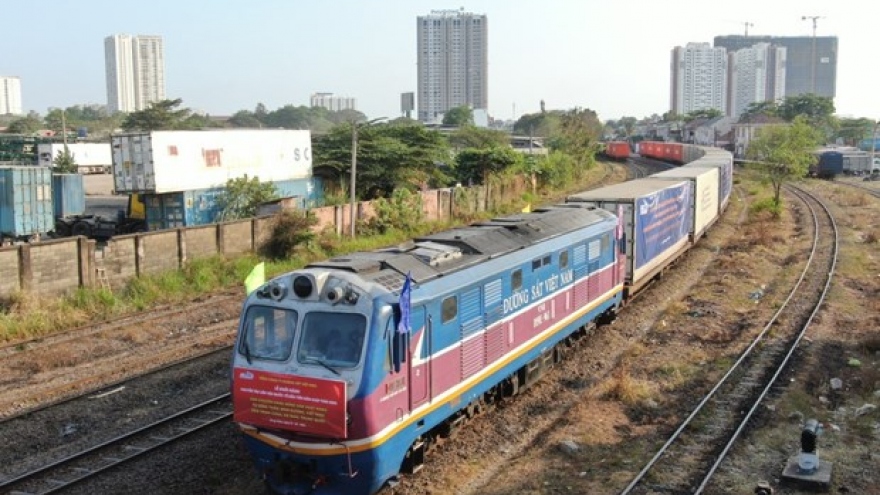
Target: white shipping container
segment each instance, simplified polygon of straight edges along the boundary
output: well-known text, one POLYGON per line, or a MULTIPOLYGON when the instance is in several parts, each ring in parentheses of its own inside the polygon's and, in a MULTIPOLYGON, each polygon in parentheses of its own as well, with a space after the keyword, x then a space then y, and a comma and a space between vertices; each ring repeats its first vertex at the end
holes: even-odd
MULTIPOLYGON (((110 143, 70 143, 66 145, 74 160, 79 169, 85 173, 103 173, 109 171, 112 166, 112 156, 110 143)), ((37 145, 38 159, 38 164, 41 166, 52 167, 55 159, 59 155, 63 153, 65 146, 63 143, 41 143, 37 145)))
POLYGON ((694 192, 691 205, 691 235, 694 240, 698 240, 717 219, 719 215, 719 186, 720 174, 718 168, 680 167, 653 174, 649 177, 670 180, 677 180, 686 179, 692 182, 694 192))
POLYGON ((258 177, 262 183, 311 178, 312 174, 311 138, 308 130, 208 130, 204 131, 158 131, 112 135, 112 141, 114 187, 117 193, 164 193, 224 187, 229 179, 258 177))

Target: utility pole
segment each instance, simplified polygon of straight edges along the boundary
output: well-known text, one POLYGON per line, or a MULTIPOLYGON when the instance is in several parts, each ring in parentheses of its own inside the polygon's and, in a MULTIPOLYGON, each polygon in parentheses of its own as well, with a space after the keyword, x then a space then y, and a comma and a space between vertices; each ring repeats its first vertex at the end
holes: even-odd
POLYGON ((62 118, 62 134, 63 142, 65 149, 66 151, 67 149, 67 140, 66 125, 66 121, 65 110, 63 109, 61 110, 62 118))
POLYGON ((802 20, 810 19, 812 22, 812 49, 811 72, 811 90, 812 94, 816 95, 815 81, 816 83, 816 38, 817 20, 823 18, 822 16, 802 16, 802 20))
POLYGON ((357 207, 356 200, 356 190, 355 192, 356 180, 357 152, 357 121, 352 119, 352 143, 351 166, 350 189, 350 234, 353 239, 356 234, 356 229, 355 225, 356 219, 356 211, 357 207))

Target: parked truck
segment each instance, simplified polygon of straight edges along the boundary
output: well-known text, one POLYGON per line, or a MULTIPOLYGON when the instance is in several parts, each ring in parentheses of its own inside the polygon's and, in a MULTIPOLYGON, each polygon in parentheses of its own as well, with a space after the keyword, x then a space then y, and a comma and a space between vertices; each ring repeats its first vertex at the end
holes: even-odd
POLYGON ((119 210, 115 218, 110 218, 99 215, 87 214, 79 214, 60 216, 56 217, 54 235, 58 237, 81 236, 99 240, 106 240, 116 235, 120 235, 147 231, 144 202, 140 195, 134 193, 128 195, 126 210, 119 210))

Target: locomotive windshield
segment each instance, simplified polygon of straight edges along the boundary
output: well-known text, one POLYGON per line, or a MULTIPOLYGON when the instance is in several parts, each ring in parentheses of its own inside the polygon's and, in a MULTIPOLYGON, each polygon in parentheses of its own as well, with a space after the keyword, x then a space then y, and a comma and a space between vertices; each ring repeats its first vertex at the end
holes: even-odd
POLYGON ((310 312, 305 317, 302 324, 302 334, 297 355, 298 361, 303 364, 318 364, 335 368, 353 368, 360 362, 366 328, 366 319, 364 315, 353 313, 321 312, 310 312))
POLYGON ((261 306, 251 306, 246 313, 244 327, 244 335, 239 345, 238 352, 249 360, 255 359, 285 361, 290 357, 297 330, 297 312, 285 309, 261 306))

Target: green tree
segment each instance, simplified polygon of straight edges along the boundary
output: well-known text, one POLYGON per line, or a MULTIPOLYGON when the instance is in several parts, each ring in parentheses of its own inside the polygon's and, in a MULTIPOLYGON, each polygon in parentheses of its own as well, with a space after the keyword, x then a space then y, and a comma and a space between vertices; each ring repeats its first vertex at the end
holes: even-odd
POLYGON ((472 183, 479 184, 486 184, 491 176, 502 172, 517 164, 522 156, 511 148, 496 147, 485 149, 468 148, 459 152, 456 158, 456 174, 459 181, 464 184, 472 183))
POLYGON ((779 106, 776 101, 757 101, 749 104, 744 113, 740 116, 740 120, 748 122, 754 117, 761 115, 772 117, 778 116, 779 106))
POLYGON ((445 112, 442 121, 443 125, 457 126, 460 127, 468 125, 473 125, 474 121, 473 115, 473 111, 470 107, 465 105, 465 106, 454 107, 445 112))
POLYGON ((862 139, 871 139, 874 129, 874 121, 867 118, 858 118, 856 119, 842 118, 840 124, 836 137, 840 138, 846 143, 850 145, 857 145, 862 139))
MULTIPOLYGON (((412 125, 377 124, 366 125, 358 123, 357 138, 357 164, 356 195, 360 198, 371 199, 389 195, 396 187, 416 188, 446 185, 449 179, 438 165, 449 161, 449 146, 442 134, 418 124, 412 125)), ((315 171, 336 185, 336 189, 343 192, 347 191, 351 174, 352 123, 334 126, 326 135, 316 136, 313 144, 315 171)))
POLYGON ((755 170, 767 181, 772 185, 774 192, 773 202, 775 206, 780 206, 781 187, 785 182, 804 177, 816 159, 813 152, 821 140, 820 134, 812 127, 804 116, 798 116, 791 125, 768 126, 760 130, 755 140, 750 143, 746 157, 751 161, 750 167, 755 170))
POLYGON ((29 116, 17 119, 12 121, 7 128, 7 133, 20 134, 32 134, 41 129, 43 124, 41 120, 33 116, 29 116))
POLYGON ((261 183, 258 177, 249 178, 245 176, 239 178, 229 179, 223 192, 217 196, 216 201, 220 210, 217 221, 226 221, 247 218, 255 216, 260 205, 278 198, 277 188, 272 182, 261 183))
POLYGON ((139 131, 170 130, 191 128, 191 124, 188 120, 192 115, 191 109, 185 108, 178 108, 182 103, 182 99, 178 99, 171 100, 164 100, 151 103, 146 109, 128 114, 122 124, 122 128, 127 131, 139 131))
POLYGON ((693 111, 682 117, 686 121, 691 121, 699 119, 713 119, 719 117, 724 114, 718 109, 714 108, 706 108, 693 111))
POLYGON ((228 119, 227 124, 236 128, 259 128, 263 127, 263 123, 257 117, 255 113, 245 110, 240 110, 234 114, 228 119))
POLYGON ((448 140, 454 149, 504 147, 510 145, 510 141, 509 136, 506 132, 497 130, 480 128, 475 126, 464 126, 456 130, 448 136, 448 140))
POLYGON ((792 122, 796 117, 803 116, 809 124, 821 132, 823 140, 831 140, 840 128, 840 122, 834 115, 835 109, 832 98, 824 97, 813 94, 802 94, 800 95, 786 97, 778 107, 778 115, 788 122, 792 122))
POLYGON ((78 169, 73 155, 67 146, 64 146, 63 150, 56 155, 53 159, 53 163, 56 173, 67 174, 77 173, 78 169))

